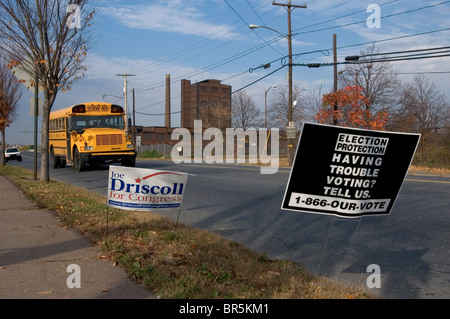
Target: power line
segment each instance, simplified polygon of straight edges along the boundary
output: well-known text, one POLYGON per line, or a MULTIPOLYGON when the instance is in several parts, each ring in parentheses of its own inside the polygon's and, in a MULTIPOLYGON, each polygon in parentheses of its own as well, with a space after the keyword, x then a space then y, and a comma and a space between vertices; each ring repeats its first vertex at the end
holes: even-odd
POLYGON ((343 46, 337 47, 340 49, 353 47, 358 46, 366 45, 374 43, 378 43, 395 40, 405 39, 411 37, 423 35, 440 32, 446 31, 450 30, 450 28, 444 28, 442 29, 427 31, 410 35, 401 36, 390 38, 361 43, 343 46))
MULTIPOLYGON (((360 56, 356 56, 352 57, 352 61, 339 62, 336 64, 349 64, 370 63, 387 62, 391 62, 413 60, 435 58, 446 57, 450 57, 450 45, 445 47, 431 48, 414 50, 400 51, 383 53, 369 54, 360 56), (359 60, 360 57, 370 57, 373 56, 383 56, 379 58, 372 58, 365 60, 359 60), (397 54, 402 54, 404 55, 399 55, 395 56, 397 54), (405 53, 411 53, 409 54, 404 54, 405 53), (421 52, 423 53, 416 53, 421 52), (387 56, 392 55, 394 56, 387 56)), ((313 67, 315 68, 323 66, 333 66, 335 63, 299 63, 293 65, 300 66, 313 67)))
MULTIPOLYGON (((193 49, 198 49, 208 44, 207 41, 213 38, 217 35, 221 33, 228 28, 228 26, 221 29, 202 39, 201 40, 194 43, 170 55, 163 59, 165 61, 170 61, 177 57, 182 56, 186 56, 188 52, 189 53, 188 49, 192 49, 191 51, 195 50, 193 49)), ((161 63, 160 61, 156 62, 153 62, 146 66, 133 70, 134 73, 142 72, 147 69, 151 68, 152 66, 157 65, 161 63)), ((237 22, 237 21, 231 24, 232 25, 237 23, 237 22)))
MULTIPOLYGON (((346 45, 337 47, 337 49, 341 49, 354 47, 372 44, 403 39, 434 33, 446 31, 450 30, 450 28, 443 28, 445 29, 440 29, 436 30, 428 31, 423 32, 410 35, 401 36, 389 38, 378 40, 346 45)), ((327 52, 332 50, 332 48, 327 48, 329 49, 321 49, 310 51, 294 54, 293 55, 294 57, 314 53, 322 53, 327 52)), ((284 59, 287 57, 281 57, 283 58, 278 58, 269 62, 270 64, 284 59)), ((255 70, 262 67, 260 66, 255 68, 250 69, 255 70)))
MULTIPOLYGON (((244 71, 228 77, 222 80, 222 82, 224 82, 228 80, 242 75, 247 73, 247 71, 244 71)), ((158 101, 160 102, 156 102, 150 105, 144 106, 139 109, 149 108, 163 103, 166 101, 158 101)), ((170 101, 176 100, 176 99, 181 97, 181 95, 179 95, 171 97, 170 101)), ((154 115, 163 115, 161 114, 151 114, 154 115)), ((180 112, 175 112, 171 114, 175 114, 180 112)), ((147 113, 142 113, 145 114, 147 113)))
MULTIPOLYGON (((228 28, 226 27, 195 43, 166 57, 164 60, 165 61, 169 62, 175 58, 181 56, 186 56, 190 49, 194 50, 209 44, 204 42, 206 42, 222 32, 228 28)), ((145 70, 157 65, 161 63, 161 61, 153 62, 146 66, 132 70, 133 73, 141 74, 145 70)), ((343 17, 350 16, 357 13, 366 12, 363 10, 346 15, 336 18, 317 23, 309 26, 303 27, 305 28, 333 21, 343 17)), ((280 37, 273 40, 269 42, 265 41, 266 45, 271 46, 274 42, 278 42, 282 38, 280 37)), ((248 27, 248 25, 245 21, 230 5, 226 0, 227 3, 238 16, 248 27)), ((247 1, 250 6, 259 19, 262 20, 258 14, 251 4, 247 1)), ((400 0, 395 0, 384 4, 381 4, 380 7, 391 3, 399 1, 400 0)), ((231 24, 233 25, 236 24, 239 20, 231 24)), ((265 6, 263 3, 259 9, 265 6)), ((158 70, 165 67, 161 66, 158 70)), ((270 10, 269 12, 274 10, 270 10)), ((141 88, 137 88, 138 90, 141 88)))
MULTIPOLYGON (((222 60, 210 65, 205 69, 192 73, 182 76, 175 78, 177 79, 187 77, 191 77, 205 72, 224 65, 243 57, 279 40, 281 37, 273 40, 249 49, 243 52, 234 55, 224 60, 222 60)), ((344 46, 338 48, 345 48, 380 42, 389 41, 396 39, 400 39, 405 38, 437 32, 446 31, 450 29, 450 28, 445 28, 447 29, 436 30, 409 35, 375 41, 344 46)), ((414 12, 432 7, 438 6, 446 3, 450 2, 450 1, 446 1, 441 3, 423 7, 410 10, 391 15, 386 17, 397 16, 403 14, 414 12)), ((148 87, 137 89, 139 91, 150 90, 165 86, 161 83, 148 87)), ((316 24, 315 25, 321 24, 333 21, 343 17, 349 16, 363 11, 358 11, 350 14, 316 24)), ((311 51, 311 53, 316 52, 325 52, 332 49, 319 50, 311 51)), ((385 3, 379 6, 387 5, 399 1, 397 0, 385 3)), ((232 76, 231 78, 236 77, 242 75, 247 72, 243 72, 232 76)), ((271 63, 275 62, 279 60, 283 60, 285 57, 273 60, 271 63)), ((309 31, 308 33, 313 32, 323 31, 323 29, 309 31)), ((293 55, 296 56, 307 54, 308 53, 301 53, 293 55)), ((303 64, 303 66, 308 66, 308 64, 303 64)), ((253 70, 261 67, 262 66, 252 69, 253 70)), ((408 57, 408 59, 412 59, 412 57, 408 57)), ((399 61, 398 57, 395 61, 399 61)), ((342 27, 341 25, 336 27, 342 27)), ((307 26, 307 28, 312 26, 307 26)))
MULTIPOLYGON (((410 60, 414 60, 419 59, 445 57, 449 55, 442 55, 436 56, 436 55, 425 57, 421 57, 416 54, 412 55, 400 56, 394 57, 389 60, 385 58, 374 60, 370 60, 365 62, 390 62, 410 60)), ((389 52, 373 54, 374 55, 389 55, 403 53, 411 53, 418 52, 442 50, 450 48, 450 45, 445 47, 431 48, 423 49, 400 51, 389 52)), ((335 63, 303 63, 301 64, 294 64, 295 66, 318 67, 327 66, 331 66, 335 63)), ((394 40, 400 38, 409 37, 421 35, 433 32, 437 32, 449 29, 440 29, 442 30, 437 30, 425 32, 417 34, 380 40, 375 42, 389 41, 394 40)), ((322 49, 323 50, 317 50, 306 52, 301 53, 296 55, 303 55, 327 51, 322 49)), ((223 81, 248 73, 245 71, 229 77, 223 80, 223 81)), ((165 101, 161 101, 148 106, 142 107, 144 108, 151 107, 162 103, 165 101)), ((253 83, 253 84, 272 74, 273 73, 269 73, 269 74, 253 83)), ((261 65, 261 66, 251 69, 252 71, 263 67, 265 65, 261 65)), ((271 64, 281 59, 276 59, 266 64, 271 64)), ((338 62, 338 64, 350 64, 347 62, 338 62)), ((442 52, 434 52, 434 54, 439 53, 444 53, 449 51, 442 52)), ((369 43, 357 44, 358 45, 368 44, 372 42, 367 42, 369 43)), ((347 47, 356 46, 354 45, 348 45, 347 47)), ((286 64, 282 64, 282 67, 286 66, 286 64)), ((179 96, 172 98, 173 99, 178 98, 179 96)), ((161 114, 153 114, 156 115, 163 115, 161 114)), ((179 113, 180 112, 176 112, 172 114, 179 113)), ((371 56, 369 55, 363 55, 366 56, 371 56)), ((275 72, 279 70, 278 68, 275 72)), ((248 87, 248 85, 244 87, 248 87)))
MULTIPOLYGON (((230 57, 212 64, 201 70, 175 78, 177 79, 196 76, 203 73, 211 70, 225 65, 243 57, 259 50, 266 46, 276 42, 284 37, 279 37, 274 39, 271 41, 267 41, 266 40, 264 44, 260 44, 252 48, 246 50, 242 52, 236 54, 230 57)), ((426 9, 442 5, 450 2, 450 1, 446 1, 440 3, 426 6, 401 12, 383 17, 383 18, 387 18, 404 14, 415 12, 426 9)), ((292 34, 294 35, 317 32, 337 28, 344 27, 350 25, 364 23, 367 21, 365 20, 363 21, 357 22, 344 25, 331 27, 322 29, 314 30, 292 34)), ((157 84, 136 89, 136 92, 147 90, 151 90, 157 88, 162 87, 166 84, 161 82, 157 84)), ((356 12, 333 19, 325 21, 321 23, 315 24, 316 25, 336 20, 337 19, 359 13, 363 11, 358 11, 356 12)), ((379 6, 387 5, 398 1, 400 0, 393 0, 385 3, 379 6)), ((398 39, 405 38, 410 36, 404 36, 395 38, 398 39)), ((371 43, 382 42, 383 40, 378 41, 368 42, 371 43)), ((358 44, 356 45, 351 45, 353 46, 364 45, 362 44, 358 44)), ((295 54, 292 56, 297 56, 302 54, 295 54)), ((287 57, 283 57, 277 60, 281 60, 287 57)), ((438 31, 446 30, 450 29, 450 28, 440 30, 438 31)), ((350 46, 340 47, 338 48, 345 48, 350 46)), ((432 31, 427 33, 438 32, 436 31, 432 31)), ((315 50, 318 51, 327 51, 325 50, 315 50)), ((230 4, 225 0, 228 5, 230 4)), ((307 26, 307 28, 312 26, 307 26)), ((428 34, 424 32, 423 34, 428 34)))
MULTIPOLYGON (((373 53, 371 54, 359 55, 359 57, 376 56, 383 56, 388 54, 390 55, 394 54, 409 53, 417 52, 432 51, 448 49, 450 49, 450 46, 447 46, 443 47, 438 47, 432 48, 420 49, 401 51, 397 51, 385 53, 373 53)), ((424 53, 422 54, 426 54, 428 53, 424 53)))
MULTIPOLYGON (((268 45, 272 47, 272 44, 279 41, 281 39, 283 39, 283 37, 274 38, 272 41, 267 41, 263 39, 257 34, 264 42, 266 44, 260 44, 243 52, 226 59, 219 61, 214 64, 210 65, 213 68, 207 67, 207 71, 214 68, 222 66, 242 57, 252 53, 261 49, 268 45)), ((163 83, 157 84, 151 86, 147 86, 142 88, 137 88, 136 91, 138 92, 144 89, 152 89, 160 87, 164 85, 163 83)), ((241 15, 231 6, 227 0, 225 1, 241 20, 248 26, 247 22, 243 19, 241 15)), ((199 73, 195 74, 188 74, 182 77, 190 77, 195 76, 199 74, 204 73, 204 71, 200 71, 199 73)), ((153 66, 158 63, 156 62, 146 67, 137 70, 143 71, 144 69, 153 66)), ((178 53, 184 55, 186 54, 186 50, 182 50, 178 53)), ((178 54, 170 56, 178 56, 178 54)), ((213 35, 207 38, 210 39, 213 35)), ((204 40, 200 41, 199 43, 204 41, 204 40)), ((160 69, 164 67, 163 65, 160 69)), ((233 23, 236 24, 237 22, 233 23)), ((400 1, 396 0, 394 1, 400 1)))
MULTIPOLYGON (((248 50, 241 52, 238 53, 224 60, 211 64, 203 69, 196 71, 193 73, 191 73, 176 77, 175 79, 180 79, 188 77, 192 77, 203 73, 224 65, 236 60, 244 56, 254 52, 265 46, 266 45, 262 44, 258 46, 248 50)), ((153 86, 140 88, 135 91, 137 92, 154 89, 162 86, 165 85, 165 82, 160 84, 156 84, 153 86)))
MULTIPOLYGON (((362 13, 366 13, 367 12, 364 8, 364 10, 357 11, 334 18, 324 21, 316 23, 293 30, 293 31, 297 31, 305 29, 327 23, 331 22, 344 18, 349 17, 356 14, 362 13)), ((401 0, 393 0, 379 5, 379 7, 382 7, 399 1, 401 0)))
POLYGON ((450 50, 449 52, 448 50, 449 54, 445 54, 430 56, 416 56, 418 55, 399 57, 387 58, 383 59, 383 58, 366 61, 362 61, 359 63, 364 62, 375 62, 373 63, 380 62, 386 62, 405 61, 409 60, 426 59, 430 58, 449 57, 450 55, 450 50))
MULTIPOLYGON (((450 1, 445 1, 440 3, 421 7, 389 15, 385 15, 381 17, 381 19, 385 19, 415 12, 443 5, 450 2, 450 1)), ((329 30, 346 27, 354 25, 356 25, 367 22, 367 20, 363 20, 363 21, 354 22, 342 25, 313 30, 295 33, 292 34, 292 36, 317 32, 329 30)))
MULTIPOLYGON (((168 56, 163 60, 169 62, 175 58, 181 56, 186 56, 195 49, 199 49, 209 44, 208 39, 212 42, 224 37, 236 28, 229 28, 229 26, 235 25, 241 20, 238 20, 203 39, 171 55, 168 56), (228 29, 230 29, 230 32, 227 32, 222 36, 216 38, 215 36, 228 29)), ((136 69, 133 71, 134 73, 141 72, 152 67, 161 63, 162 62, 154 62, 150 64, 141 68, 136 69)), ((189 57, 181 61, 185 61, 199 56, 197 53, 195 56, 189 57)), ((219 46, 212 48, 209 52, 214 50, 222 46, 223 44, 219 45, 219 46)), ((232 39, 224 43, 226 44, 234 40, 232 39)), ((161 66, 158 70, 165 67, 161 66)), ((263 4, 260 8, 264 6, 263 4)), ((207 51, 203 53, 208 53, 207 51)), ((242 18, 238 15, 242 20, 242 18)))
MULTIPOLYGON (((252 30, 257 36, 271 48, 279 54, 282 55, 284 55, 284 53, 281 53, 272 46, 271 43, 267 42, 260 34, 253 30, 252 30)), ((249 25, 249 23, 244 20, 241 16, 231 5, 227 0, 224 0, 226 3, 232 10, 244 23, 247 28, 249 25)), ((247 2, 254 12, 258 17, 260 21, 264 24, 264 23, 248 0, 247 1, 247 2)))
MULTIPOLYGON (((408 38, 413 37, 450 30, 450 28, 445 28, 443 29, 427 31, 410 35, 388 38, 370 42, 366 42, 354 44, 347 45, 338 47, 338 49, 348 48, 358 46, 366 45, 374 43, 378 43, 396 40, 408 38)), ((333 48, 327 49, 322 49, 305 52, 300 53, 296 54, 293 54, 293 56, 297 56, 315 53, 321 52, 322 53, 332 49, 333 48)), ((262 68, 266 65, 274 63, 286 57, 278 58, 271 61, 267 63, 264 63, 257 67, 249 69, 249 73, 257 69, 262 68)), ((148 88, 144 88, 137 90, 138 92, 142 91, 155 89, 164 86, 164 84, 156 84, 148 88)), ((229 79, 248 73, 245 71, 232 76, 226 79, 229 79)), ((152 106, 163 102, 159 102, 155 104, 150 105, 152 106)), ((176 79, 185 77, 186 76, 181 76, 176 79)), ((302 65, 307 67, 307 64, 302 65)), ((177 81, 174 80, 173 83, 177 81)), ((203 70, 200 72, 204 72, 203 70)), ((238 58, 240 57, 235 57, 238 58)))
MULTIPOLYGON (((383 58, 370 60, 361 62, 385 62, 400 61, 420 59, 434 58, 441 57, 446 57, 450 56, 450 50, 444 52, 449 52, 449 54, 433 56, 418 56, 415 54, 409 56, 405 56, 390 58, 383 58)), ((277 72, 287 65, 283 65, 275 70, 252 82, 232 92, 231 91, 231 95, 236 93, 252 85, 277 72)), ((387 54, 398 53, 415 52, 420 51, 441 49, 450 47, 442 47, 440 48, 433 48, 417 50, 401 51, 393 52, 387 54)), ((304 66, 311 67, 311 65, 328 66, 334 65, 334 63, 321 63, 319 64, 308 63, 304 64, 292 64, 298 66, 304 66)), ((427 72, 405 73, 396 73, 399 74, 425 74, 450 73, 450 71, 427 72)), ((166 113, 153 113, 153 114, 135 111, 138 114, 149 116, 164 116, 166 113)), ((356 64, 360 62, 353 63, 345 62, 338 62, 338 64, 356 64)), ((177 110, 176 112, 171 112, 171 114, 177 114, 182 112, 177 110)), ((211 104, 217 101, 215 100, 205 104, 206 105, 211 104)), ((381 53, 377 55, 384 55, 388 53, 381 53)), ((219 98, 223 99, 224 97, 219 98)))
MULTIPOLYGON (((246 0, 246 1, 253 11, 258 18, 262 25, 265 25, 264 21, 262 19, 255 9, 254 8, 249 1, 250 0, 246 0)), ((285 55, 285 53, 281 53, 274 48, 271 44, 267 44, 278 53, 282 55, 285 55)), ((266 42, 259 34, 259 33, 252 29, 252 31, 260 37, 265 42, 266 42)), ((270 30, 271 29, 266 29, 267 32, 271 34, 272 34, 270 30)), ((284 51, 283 47, 277 42, 277 43, 283 51, 284 51)), ((248 27, 248 24, 247 25, 248 27)))
MULTIPOLYGON (((277 72, 286 66, 282 66, 277 69, 273 71, 242 87, 230 93, 230 95, 234 94, 258 82, 277 72)), ((156 113, 150 114, 152 113, 146 113, 135 111, 137 113, 142 115, 151 116, 162 116, 166 114, 164 113, 156 113)), ((212 101, 202 104, 202 107, 207 105, 212 104, 228 96, 226 94, 225 96, 221 96, 221 97, 212 101)), ((181 111, 178 111, 174 112, 169 113, 172 114, 176 114, 181 113, 181 111)), ((191 107, 191 109, 196 108, 196 105, 195 107, 191 107)))
MULTIPOLYGON (((264 47, 264 44, 260 44, 260 45, 234 55, 227 60, 223 60, 216 63, 208 66, 207 69, 203 69, 194 73, 183 75, 176 78, 177 79, 182 79, 182 78, 195 76, 218 67, 222 66, 240 58, 256 51, 264 47)), ((343 46, 339 46, 338 49, 341 49, 366 45, 375 43, 379 43, 396 40, 404 39, 412 37, 424 35, 446 31, 450 30, 450 28, 444 28, 442 29, 434 30, 422 32, 410 35, 401 36, 378 40, 347 45, 343 46)), ((161 83, 146 87, 136 89, 136 92, 155 89, 161 87, 165 86, 165 83, 161 83)), ((327 49, 323 49, 306 52, 301 53, 293 54, 293 57, 312 53, 325 52, 333 49, 331 47, 327 49)), ((287 56, 275 59, 268 63, 269 64, 282 60, 287 56)), ((251 70, 255 70, 261 67, 261 65, 256 68, 250 68, 251 70)), ((271 42, 272 43, 278 40, 276 39, 271 42)), ((263 63, 262 65, 268 64, 267 63, 263 63)), ((174 80, 172 83, 176 82, 174 80)))
POLYGON ((450 74, 450 71, 426 71, 424 72, 394 72, 395 74, 404 75, 424 74, 450 74))

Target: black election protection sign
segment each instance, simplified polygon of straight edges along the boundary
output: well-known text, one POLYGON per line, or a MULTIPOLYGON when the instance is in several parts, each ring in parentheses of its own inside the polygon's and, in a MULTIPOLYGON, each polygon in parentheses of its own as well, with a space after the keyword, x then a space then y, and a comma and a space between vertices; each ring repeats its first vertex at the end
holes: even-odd
POLYGON ((382 215, 390 213, 405 178, 421 135, 381 131, 375 131, 309 123, 305 123, 299 140, 296 154, 282 204, 282 209, 336 215, 346 217, 357 217, 365 215, 382 215))

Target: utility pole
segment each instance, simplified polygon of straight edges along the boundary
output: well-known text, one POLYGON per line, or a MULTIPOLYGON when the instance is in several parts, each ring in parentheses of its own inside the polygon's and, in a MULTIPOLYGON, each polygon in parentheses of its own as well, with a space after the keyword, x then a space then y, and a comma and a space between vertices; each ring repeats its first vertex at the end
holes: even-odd
POLYGON ((136 131, 135 114, 135 90, 133 87, 132 91, 133 111, 132 115, 132 119, 133 123, 132 122, 133 128, 133 143, 136 147, 136 131))
POLYGON ((124 79, 124 89, 125 111, 126 116, 125 127, 125 131, 128 132, 128 112, 127 95, 127 77, 130 76, 136 76, 133 74, 128 74, 124 73, 126 74, 118 74, 115 76, 122 76, 124 79))
MULTIPOLYGON (((336 38, 336 34, 334 34, 333 37, 333 53, 334 57, 333 61, 334 67, 334 93, 336 93, 338 89, 337 80, 337 51, 336 38)), ((334 125, 337 125, 337 113, 338 107, 337 102, 336 100, 334 107, 334 112, 333 121, 334 125)))
MULTIPOLYGON (((288 78, 289 85, 288 110, 288 126, 294 126, 293 119, 293 95, 292 62, 292 44, 291 21, 291 13, 293 9, 298 8, 306 8, 306 5, 293 5, 290 0, 288 3, 278 3, 274 2, 271 4, 278 6, 282 6, 286 8, 288 17, 288 35, 287 35, 289 51, 288 78)), ((287 138, 288 146, 288 155, 289 165, 292 166, 295 153, 294 144, 295 139, 291 138, 287 138)))

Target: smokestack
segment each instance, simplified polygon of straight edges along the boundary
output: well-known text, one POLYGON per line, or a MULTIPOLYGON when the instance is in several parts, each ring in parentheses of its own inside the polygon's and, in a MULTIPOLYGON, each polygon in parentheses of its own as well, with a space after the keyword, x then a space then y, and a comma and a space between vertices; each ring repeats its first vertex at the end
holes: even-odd
POLYGON ((170 114, 171 113, 170 109, 170 74, 166 74, 166 92, 165 111, 165 127, 169 128, 171 127, 170 114))

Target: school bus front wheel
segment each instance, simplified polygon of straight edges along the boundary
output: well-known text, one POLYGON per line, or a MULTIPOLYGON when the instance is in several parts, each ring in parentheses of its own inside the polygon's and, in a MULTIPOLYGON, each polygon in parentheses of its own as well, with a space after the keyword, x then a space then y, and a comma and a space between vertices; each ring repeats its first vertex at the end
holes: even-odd
POLYGON ((74 152, 74 167, 76 171, 80 172, 84 170, 85 166, 85 162, 82 157, 77 147, 74 152))

